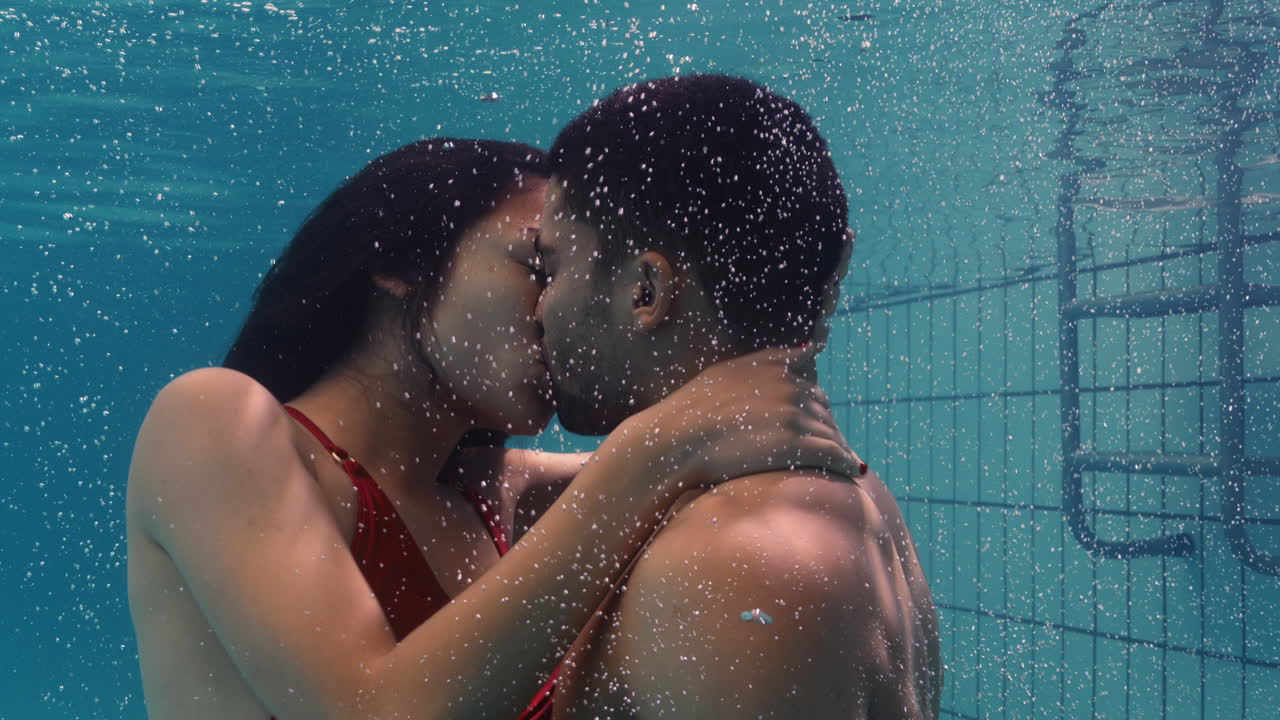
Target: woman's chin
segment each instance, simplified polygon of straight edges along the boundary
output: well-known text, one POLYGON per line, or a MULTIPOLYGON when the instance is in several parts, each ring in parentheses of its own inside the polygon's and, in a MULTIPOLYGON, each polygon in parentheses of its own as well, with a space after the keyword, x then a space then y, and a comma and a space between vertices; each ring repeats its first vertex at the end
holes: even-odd
POLYGON ((520 436, 535 436, 541 433, 549 424, 555 412, 554 403, 538 394, 517 401, 521 407, 514 407, 509 405, 500 413, 501 421, 495 425, 511 435, 520 436))

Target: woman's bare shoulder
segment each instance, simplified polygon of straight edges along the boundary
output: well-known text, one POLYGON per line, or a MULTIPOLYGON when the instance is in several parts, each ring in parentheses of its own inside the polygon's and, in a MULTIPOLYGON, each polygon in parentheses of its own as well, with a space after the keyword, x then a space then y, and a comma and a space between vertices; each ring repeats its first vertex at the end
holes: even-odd
POLYGON ((258 444, 276 431, 288 429, 287 415, 282 406, 267 389, 251 377, 237 371, 219 367, 209 367, 188 372, 172 380, 158 393, 143 423, 143 433, 150 431, 166 434, 176 431, 183 434, 196 433, 200 436, 223 442, 258 444))
POLYGON ((281 405, 267 389, 243 373, 223 368, 204 368, 183 374, 170 382, 158 393, 143 422, 135 443, 129 478, 130 495, 136 495, 144 487, 150 490, 145 496, 155 496, 162 487, 168 495, 178 492, 183 484, 215 478, 229 490, 242 479, 273 476, 279 477, 299 461, 288 416, 281 405))

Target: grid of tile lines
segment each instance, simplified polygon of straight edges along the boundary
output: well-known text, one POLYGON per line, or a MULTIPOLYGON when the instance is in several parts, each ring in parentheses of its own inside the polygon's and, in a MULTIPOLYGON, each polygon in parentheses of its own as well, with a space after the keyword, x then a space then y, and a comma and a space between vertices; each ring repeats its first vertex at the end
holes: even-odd
MULTIPOLYGON (((1242 650, 1240 654, 1218 652, 1204 647, 1185 647, 1169 641, 1168 619, 1169 615, 1167 583, 1162 583, 1161 602, 1162 641, 1154 642, 1132 637, 1132 570, 1125 564, 1125 634, 1097 630, 1099 606, 1095 599, 1092 610, 1094 628, 1080 627, 1067 623, 1065 602, 1058 610, 1058 622, 1022 617, 1008 612, 1008 574, 1001 574, 1002 607, 1000 611, 984 607, 980 596, 976 608, 940 602, 939 610, 1027 626, 1051 628, 1059 631, 1059 652, 1065 657, 1066 634, 1092 638, 1094 669, 1090 671, 1090 714, 1096 716, 1098 697, 1098 638, 1160 650, 1161 711, 1166 714, 1169 709, 1169 676, 1167 656, 1170 652, 1198 658, 1201 681, 1199 717, 1206 717, 1205 661, 1211 659, 1234 663, 1240 666, 1240 702, 1245 710, 1248 702, 1246 666, 1280 671, 1280 663, 1260 658, 1249 658, 1248 628, 1244 624, 1243 596, 1247 591, 1249 579, 1243 564, 1239 568, 1242 650)), ((904 393, 898 396, 883 393, 884 388, 871 389, 869 374, 863 373, 864 391, 860 398, 837 404, 868 409, 878 406, 939 402, 948 402, 952 429, 958 434, 957 409, 961 400, 999 400, 1004 446, 1002 454, 1005 465, 999 475, 1001 495, 1008 497, 1009 444, 1008 403, 1010 398, 1056 396, 1057 388, 1036 388, 1036 380, 1032 378, 1032 389, 1009 389, 1008 384, 1010 357, 1003 347, 997 347, 1001 389, 945 395, 913 393, 911 372, 906 373, 904 393)), ((999 293, 1002 307, 1008 312, 1009 288, 1031 286, 1034 303, 1043 304, 1039 284, 1054 281, 1057 276, 1038 274, 1033 277, 1021 277, 1005 282, 995 282, 968 288, 934 292, 911 298, 895 298, 866 304, 841 314, 837 321, 850 325, 870 322, 872 313, 925 305, 928 310, 927 328, 914 328, 907 311, 907 321, 893 324, 894 331, 904 332, 908 352, 913 346, 911 332, 927 332, 927 347, 931 358, 939 338, 935 337, 935 303, 971 293, 978 293, 977 316, 982 317, 985 299, 989 293, 999 293)), ((952 516, 950 597, 956 597, 957 572, 954 563, 958 556, 955 507, 996 509, 1007 519, 1008 512, 1023 510, 1061 512, 1061 507, 1039 503, 996 502, 956 497, 956 486, 951 484, 951 498, 903 493, 897 488, 899 500, 920 544, 922 538, 936 538, 933 513, 927 511, 931 503, 951 508, 952 516), (917 513, 917 507, 923 507, 927 512, 917 513)), ((1198 426, 1203 430, 1207 424, 1204 415, 1205 393, 1215 391, 1220 381, 1206 378, 1204 350, 1213 351, 1212 342, 1207 345, 1203 325, 1197 322, 1195 336, 1198 353, 1198 380, 1172 382, 1166 381, 1167 363, 1161 363, 1161 381, 1137 383, 1131 379, 1129 365, 1125 365, 1123 382, 1103 387, 1082 387, 1082 393, 1124 392, 1124 413, 1131 412, 1130 393, 1139 390, 1164 391, 1183 388, 1197 388, 1200 403, 1198 426)), ((1192 520, 1197 523, 1196 531, 1199 547, 1204 548, 1205 523, 1220 522, 1220 518, 1206 511, 1205 488, 1201 482, 1198 513, 1169 512, 1165 503, 1167 490, 1165 479, 1160 477, 1160 511, 1090 507, 1094 521, 1100 516, 1161 520, 1173 522, 1192 520)), ((1125 268, 1125 291, 1129 291, 1131 269, 1148 263, 1207 254, 1203 248, 1162 253, 1150 258, 1129 259, 1081 269, 1081 274, 1091 279, 1095 295, 1098 271, 1125 268)), ((1059 523, 1059 550, 1064 557, 1059 592, 1066 597, 1066 555, 1073 552, 1083 554, 1063 523, 1059 523)), ((960 388, 958 333, 951 332, 951 388, 960 388)), ((1166 452, 1169 438, 1166 422, 1168 394, 1160 391, 1160 417, 1161 450, 1166 452)), ((982 691, 972 701, 977 714, 970 715, 953 708, 945 708, 944 715, 951 717, 984 717, 982 691)), ((1000 668, 999 704, 1007 708, 1010 675, 1003 664, 1000 668)), ((1208 591, 1202 580, 1198 594, 1201 646, 1205 639, 1205 596, 1208 591)), ((1124 561, 1091 561, 1090 597, 1097 593, 1099 563, 1124 561)), ((1280 384, 1280 376, 1250 377, 1245 382, 1255 386, 1280 384)), ((1066 717, 1068 713, 1065 677, 1058 692, 1058 711, 1066 717)), ((1249 517, 1250 524, 1275 527, 1280 525, 1280 517, 1249 517)), ((1044 578, 1033 572, 1031 582, 1032 603, 1039 603, 1039 584, 1044 578)), ((1031 312, 1032 336, 1045 331, 1039 313, 1031 312)), ((1125 353, 1131 355, 1133 339, 1128 320, 1124 320, 1125 353)), ((1167 357, 1167 330, 1163 318, 1160 322, 1161 357, 1167 357)), ((891 342, 886 338, 883 344, 885 368, 891 368, 893 362, 891 342)), ((952 329, 960 328, 959 303, 950 302, 952 329)), ((871 353, 872 347, 869 337, 865 343, 849 342, 854 352, 871 353)), ((982 453, 989 447, 978 441, 973 467, 983 467, 982 453)), ((1267 233, 1250 245, 1258 245, 1280 240, 1280 233, 1267 233)), ((982 368, 987 344, 979 340, 975 367, 982 368)), ((959 468, 960 443, 951 442, 952 467, 959 468)), ((1009 537, 1006 526, 1001 533, 1001 555, 1007 558, 1009 537)), ((908 422, 905 427, 907 448, 913 448, 914 423, 908 422)), ((977 427, 972 429, 980 439, 984 437, 984 413, 977 414, 977 427)), ((1132 677, 1132 653, 1125 652, 1125 679, 1132 677)), ((1043 358, 1037 356, 1044 351, 1033 342, 1030 348, 1033 366, 1043 358)), ((1008 658, 1008 633, 1001 633, 1001 658, 1008 658)), ((1098 379, 1098 353, 1090 353, 1093 379, 1098 379)), ((983 554, 979 551, 974 576, 983 578, 983 554)), ((1131 474, 1125 473, 1125 498, 1132 500, 1131 474)), ((1031 665, 1037 667, 1038 643, 1030 643, 1031 665)), ((1161 558, 1159 577, 1168 579, 1168 561, 1161 558)), ((955 647, 956 627, 952 622, 949 637, 943 641, 955 647)), ((1030 432, 1036 438, 1036 423, 1044 421, 1032 412, 1030 432)), ((978 497, 983 495, 982 483, 997 480, 979 474, 978 497)), ((1204 283, 1204 265, 1196 265, 1197 283, 1204 283)), ((1036 557, 1037 532, 1031 534, 1031 557, 1036 557)), ((1168 287, 1165 269, 1161 265, 1160 288, 1168 287)), ((863 429, 868 441, 875 430, 868 422, 863 429)), ((1092 423, 1093 443, 1097 443, 1098 423, 1092 423)), ((1198 439, 1200 454, 1205 452, 1203 431, 1198 439)), ((1129 712, 1130 693, 1125 692, 1125 715, 1129 712)), ((901 468, 906 463, 899 459, 891 464, 901 468)), ((943 569, 931 560, 934 573, 943 569)), ((1036 697, 1038 705, 1049 699, 1036 697)), ((855 356, 850 369, 859 365, 855 356)), ((886 413, 882 419, 887 424, 890 416, 886 413)), ((937 368, 936 372, 946 372, 948 368, 937 368)), ((984 643, 980 636, 977 643, 980 648, 984 643)), ((1126 521, 1126 529, 1131 529, 1131 523, 1126 521)))

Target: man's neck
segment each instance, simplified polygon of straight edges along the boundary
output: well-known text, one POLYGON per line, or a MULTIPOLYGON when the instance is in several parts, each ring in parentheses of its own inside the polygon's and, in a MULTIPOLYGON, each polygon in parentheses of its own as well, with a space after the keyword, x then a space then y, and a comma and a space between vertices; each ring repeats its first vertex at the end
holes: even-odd
POLYGON ((719 339, 712 340, 710 335, 695 331, 676 338, 670 345, 665 362, 654 363, 661 368, 655 376, 637 384, 639 387, 651 389, 643 407, 648 407, 660 401, 694 379, 704 370, 714 364, 744 354, 719 339))

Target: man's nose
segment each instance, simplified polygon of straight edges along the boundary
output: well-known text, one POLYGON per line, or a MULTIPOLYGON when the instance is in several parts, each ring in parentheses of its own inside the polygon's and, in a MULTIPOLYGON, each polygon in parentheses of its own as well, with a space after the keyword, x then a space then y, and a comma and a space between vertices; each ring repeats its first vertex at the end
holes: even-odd
POLYGON ((534 309, 533 319, 536 330, 538 340, 541 341, 544 335, 543 318, 543 300, 546 294, 545 289, 539 296, 534 309))

